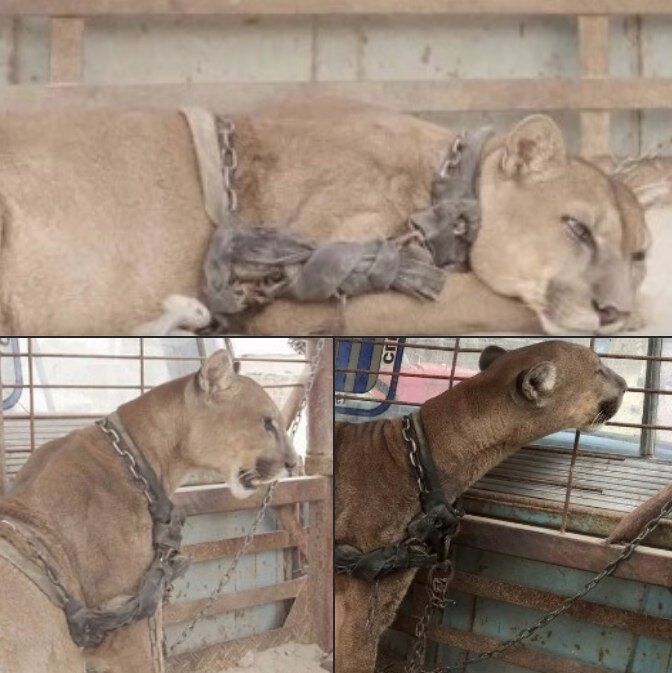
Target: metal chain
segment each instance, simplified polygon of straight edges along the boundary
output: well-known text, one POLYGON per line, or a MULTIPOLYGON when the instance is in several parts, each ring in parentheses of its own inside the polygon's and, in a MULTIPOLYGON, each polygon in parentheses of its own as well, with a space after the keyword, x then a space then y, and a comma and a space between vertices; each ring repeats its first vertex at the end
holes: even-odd
MULTIPOLYGON (((467 666, 488 660, 508 650, 531 637, 537 632, 568 611, 575 603, 586 595, 606 578, 612 575, 621 564, 630 558, 639 545, 659 526, 663 518, 672 513, 672 500, 662 507, 658 515, 652 519, 645 525, 637 536, 626 545, 620 555, 607 564, 601 572, 584 585, 580 591, 568 598, 555 610, 545 615, 532 625, 524 629, 515 637, 498 645, 489 651, 473 657, 467 657, 461 664, 426 670, 422 668, 422 659, 412 662, 412 667, 407 664, 406 671, 410 673, 448 673, 462 669, 467 666)), ((437 591, 432 585, 432 592, 424 613, 419 623, 416 627, 416 638, 422 638, 424 642, 413 648, 418 650, 423 658, 426 650, 426 628, 434 606, 444 609, 447 603, 446 598, 447 586, 445 592, 442 585, 437 591)))
POLYGON ((96 424, 108 438, 115 451, 127 464, 130 472, 135 479, 140 485, 143 493, 149 504, 153 506, 154 502, 148 481, 138 468, 137 462, 134 456, 121 446, 121 437, 115 428, 110 425, 107 419, 103 418, 96 421, 96 424))
MULTIPOLYGON (((242 544, 235 554, 227 570, 222 577, 206 602, 195 615, 168 650, 169 655, 173 652, 175 648, 182 644, 193 631, 196 625, 219 597, 223 589, 229 582, 239 563, 251 544, 256 534, 257 529, 270 505, 274 491, 278 483, 277 480, 270 483, 255 518, 247 532, 242 544)), ((316 350, 309 363, 309 374, 304 387, 303 394, 291 424, 288 429, 288 434, 293 437, 299 424, 302 413, 305 408, 311 391, 314 385, 318 371, 322 354, 324 350, 326 339, 320 338, 317 343, 316 350)))
POLYGON ((235 186, 235 173, 238 166, 238 158, 234 143, 236 130, 234 122, 230 119, 225 119, 217 118, 217 131, 219 138, 221 160, 223 173, 224 187, 227 198, 227 208, 229 212, 236 212, 238 208, 238 198, 235 186))
POLYGON ((44 571, 47 578, 56 589, 63 608, 67 605, 69 593, 50 564, 37 546, 30 537, 25 535, 11 522, 5 519, 0 519, 0 524, 4 524, 12 530, 16 536, 22 540, 30 549, 44 571))
POLYGON ((268 488, 256 516, 245 537, 242 544, 234 556, 227 570, 222 577, 206 603, 200 608, 186 628, 182 632, 175 642, 170 646, 169 653, 171 655, 175 648, 182 644, 193 631, 199 620, 204 616, 220 595, 225 586, 228 584, 242 557, 246 552, 255 537, 256 531, 266 512, 270 504, 273 493, 278 483, 277 480, 269 484, 268 488))
POLYGON ((315 383, 321 360, 326 344, 326 338, 317 338, 316 343, 315 350, 310 360, 309 367, 309 374, 303 387, 303 394, 292 421, 288 429, 288 434, 293 438, 299 426, 303 412, 308 402, 309 396, 315 383))
POLYGON ((415 471, 418 488, 421 493, 427 493, 428 491, 426 484, 425 472, 420 459, 418 447, 415 437, 411 430, 411 420, 409 416, 402 417, 402 436, 409 450, 409 459, 415 471))
POLYGON ((461 161, 465 143, 464 135, 460 134, 455 139, 452 145, 442 163, 438 172, 440 178, 446 178, 450 172, 457 168, 461 161))
POLYGON ((434 567, 430 572, 430 585, 429 598, 426 603, 421 618, 417 621, 415 629, 415 642, 409 654, 405 668, 407 673, 422 673, 426 655, 427 641, 427 628, 431 620, 432 614, 437 610, 444 610, 448 604, 448 590, 454 575, 454 565, 451 564, 450 572, 441 576, 434 574, 434 567))

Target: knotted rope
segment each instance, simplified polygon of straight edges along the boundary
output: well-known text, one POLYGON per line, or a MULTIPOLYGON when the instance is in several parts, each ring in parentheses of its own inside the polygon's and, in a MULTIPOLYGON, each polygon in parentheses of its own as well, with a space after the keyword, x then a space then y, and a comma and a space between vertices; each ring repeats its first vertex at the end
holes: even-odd
MULTIPOLYGON (((492 132, 489 127, 459 136, 448 152, 432 185, 432 206, 411 215, 408 221, 409 231, 393 239, 380 239, 361 242, 313 242, 285 229, 260 227, 247 228, 239 224, 235 215, 237 200, 234 177, 238 161, 234 145, 234 127, 230 120, 216 119, 223 183, 222 199, 215 198, 211 166, 206 170, 201 164, 201 173, 209 176, 202 186, 208 212, 217 226, 205 258, 203 297, 218 328, 227 327, 232 316, 268 304, 278 297, 304 301, 320 301, 393 290, 421 299, 435 300, 443 286, 448 272, 468 270, 469 251, 478 231, 480 214, 477 192, 478 166, 483 145, 492 132)), ((205 121, 199 112, 198 124, 190 120, 196 138, 205 121)), ((202 138, 196 145, 202 156, 204 143, 202 138)))

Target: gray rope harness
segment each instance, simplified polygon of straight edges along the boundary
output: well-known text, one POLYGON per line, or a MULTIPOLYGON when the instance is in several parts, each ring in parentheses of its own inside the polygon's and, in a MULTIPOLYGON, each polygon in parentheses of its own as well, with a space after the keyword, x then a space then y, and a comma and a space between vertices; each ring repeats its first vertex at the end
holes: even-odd
POLYGON ((278 298, 289 298, 301 301, 320 301, 393 290, 431 301, 440 293, 448 272, 469 270, 469 253, 480 224, 480 212, 478 196, 478 173, 481 150, 493 131, 489 127, 463 134, 453 143, 432 184, 430 207, 411 215, 408 221, 409 232, 393 239, 380 239, 362 242, 312 242, 285 229, 241 227, 236 220, 237 196, 234 185, 234 176, 238 161, 233 141, 234 129, 232 121, 217 118, 217 125, 228 204, 227 212, 215 231, 205 258, 203 298, 218 326, 227 326, 232 316, 267 304, 278 298))
POLYGON ((153 560, 140 581, 136 595, 118 597, 97 608, 90 608, 70 594, 60 579, 54 566, 41 550, 39 544, 25 528, 15 522, 9 522, 10 527, 31 552, 31 558, 24 559, 38 568, 46 576, 49 585, 45 588, 44 583, 36 574, 33 568, 27 570, 15 557, 9 559, 32 580, 55 605, 64 611, 72 639, 79 647, 94 647, 102 643, 107 634, 145 618, 153 616, 171 583, 186 571, 189 559, 179 554, 185 514, 173 506, 156 474, 126 431, 117 413, 114 413, 96 423, 109 439, 117 453, 122 457, 133 477, 139 483, 148 502, 153 525, 153 560))

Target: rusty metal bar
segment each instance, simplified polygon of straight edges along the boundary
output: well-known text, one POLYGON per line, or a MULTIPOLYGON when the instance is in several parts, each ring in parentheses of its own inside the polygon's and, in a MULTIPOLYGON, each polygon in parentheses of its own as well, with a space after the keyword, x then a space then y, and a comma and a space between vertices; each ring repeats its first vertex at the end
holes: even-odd
POLYGON ((139 336, 139 345, 140 365, 139 369, 140 383, 140 389, 142 395, 145 391, 145 365, 144 338, 139 336))
MULTIPOLYGON (((196 356, 172 356, 138 355, 82 353, 31 353, 34 358, 90 359, 117 360, 138 360, 142 357, 146 360, 150 360, 170 362, 188 361, 189 362, 201 362, 203 358, 196 356)), ((306 364, 309 361, 304 358, 294 357, 277 357, 256 355, 238 357, 235 359, 245 362, 270 362, 306 364)), ((15 355, 19 357, 29 357, 31 354, 26 351, 22 351, 15 354, 0 353, 0 357, 11 357, 15 355)))
MULTIPOLYGON (((563 604, 565 597, 553 592, 513 583, 482 575, 457 571, 452 585, 454 589, 481 597, 504 602, 544 612, 552 612, 563 604)), ((655 638, 672 642, 672 620, 618 607, 579 599, 569 610, 567 614, 580 620, 611 628, 625 630, 632 634, 655 638)))
MULTIPOLYGON (((575 659, 552 654, 542 650, 519 645, 499 654, 493 657, 497 660, 505 661, 539 673, 622 673, 613 669, 588 664, 575 659)), ((501 644, 501 640, 470 632, 460 630, 441 625, 432 624, 427 627, 428 638, 442 644, 480 654, 488 651, 501 644)), ((415 620, 407 618, 398 618, 392 627, 413 636, 415 620)))
MULTIPOLYGON (((581 432, 581 430, 577 428, 575 434, 571 456, 567 480, 562 522, 560 529, 563 533, 566 529, 574 480, 574 473, 579 447, 581 432)), ((595 339, 593 336, 590 340, 590 347, 594 352, 595 348, 595 339)))
MULTIPOLYGON (((71 389, 96 390, 140 390, 143 386, 141 382, 137 384, 35 384, 31 386, 30 384, 16 385, 15 388, 20 389, 29 389, 37 390, 60 389, 64 390, 71 389)), ((278 384, 261 384, 261 387, 268 389, 276 389, 302 387, 304 382, 298 381, 294 383, 278 384)), ((145 386, 143 390, 150 390, 157 386, 145 386)))
MULTIPOLYGON (((604 539, 587 535, 565 532, 502 520, 467 514, 465 518, 456 542, 470 547, 592 572, 599 572, 623 550, 621 545, 605 545, 604 539)), ((629 560, 620 565, 614 573, 616 577, 667 587, 672 585, 672 551, 642 546, 637 549, 629 560)))
POLYGON ((33 366, 34 364, 32 354, 32 337, 27 338, 29 356, 28 357, 29 379, 29 411, 30 433, 30 448, 31 454, 35 449, 35 425, 34 402, 34 371, 33 366))
MULTIPOLYGON (((436 380, 446 380, 450 381, 452 375, 430 374, 404 371, 394 372, 394 376, 400 378, 412 378, 436 380)), ((392 376, 393 372, 388 370, 372 369, 352 368, 336 367, 335 371, 341 373, 366 374, 377 374, 381 376, 392 376)), ((672 395, 672 390, 666 389, 648 387, 644 388, 638 387, 628 387, 625 392, 646 393, 672 395)), ((465 376, 454 376, 455 380, 460 381, 466 380, 471 377, 465 376)))
MULTIPOLYGON (((655 360, 663 362, 672 362, 672 356, 665 356, 635 355, 637 354, 630 355, 607 353, 598 353, 599 357, 605 359, 615 359, 644 361, 655 360)), ((372 343, 386 345, 398 346, 398 342, 384 338, 370 338, 356 337, 358 338, 334 337, 338 341, 346 341, 352 343, 372 343)), ((404 349, 421 349, 435 351, 452 351, 454 346, 433 345, 418 343, 412 341, 408 341, 403 343, 404 349)), ((460 350, 466 353, 478 353, 482 352, 482 348, 468 347, 461 347, 460 350)))

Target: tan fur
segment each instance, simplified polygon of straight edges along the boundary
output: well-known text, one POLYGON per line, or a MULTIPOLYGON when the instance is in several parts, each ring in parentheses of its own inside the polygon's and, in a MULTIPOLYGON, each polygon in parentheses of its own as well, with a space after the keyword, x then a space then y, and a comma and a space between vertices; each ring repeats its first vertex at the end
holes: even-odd
MULTIPOLYGON (((592 427, 602 401, 622 399, 625 382, 602 364, 592 350, 567 342, 547 341, 498 356, 484 371, 425 403, 420 411, 427 438, 447 491, 459 495, 490 469, 519 447, 549 433, 571 427, 592 427), (522 373, 531 371, 544 377, 530 400, 521 396, 517 382, 522 373)), ((400 419, 355 424, 337 423, 335 439, 336 473, 335 511, 336 519, 335 539, 365 551, 403 539, 406 526, 420 511, 417 488, 402 440, 400 419)), ((371 583, 338 575, 336 580, 336 673, 370 673, 374 669, 377 641, 390 624, 416 572, 405 571, 381 580, 374 599, 371 583)))
MULTIPOLYGON (((71 594, 93 607, 123 594, 133 594, 152 557, 151 519, 144 496, 107 439, 98 428, 90 426, 43 445, 18 474, 13 492, 0 503, 0 518, 4 512, 33 526, 37 539, 46 547, 71 594)), ((296 459, 284 433, 281 413, 265 391, 251 379, 234 374, 230 358, 221 351, 208 358, 200 375, 183 377, 163 385, 120 407, 119 413, 126 428, 161 479, 168 492, 172 493, 192 470, 212 469, 224 474, 232 486, 240 469, 253 468, 260 457, 271 462, 270 478, 296 459), (264 423, 267 416, 279 429, 277 433, 269 432, 264 423)), ((0 557, 0 672, 5 673, 84 673, 85 665, 97 673, 152 673, 148 619, 114 633, 95 651, 80 652, 69 636, 65 617, 33 584, 0 557)))
MULTIPOLYGON (((201 264, 212 229, 204 211, 192 144, 185 120, 178 113, 124 112, 103 110, 0 117, 0 195, 2 222, 0 245, 0 326, 5 334, 124 334, 160 316, 163 299, 172 294, 197 296, 201 282, 201 264)), ((483 226, 474 249, 473 274, 450 276, 437 302, 419 301, 396 293, 352 298, 342 314, 333 303, 302 305, 283 300, 247 319, 243 328, 256 334, 302 333, 339 330, 349 333, 441 333, 471 330, 541 331, 542 324, 553 329, 612 332, 627 326, 627 318, 602 330, 591 304, 600 278, 588 278, 593 267, 611 269, 623 282, 602 284, 623 289, 618 298, 624 313, 635 313, 635 282, 630 277, 631 238, 622 235, 622 228, 644 229, 641 213, 621 210, 609 180, 595 167, 567 158, 559 130, 548 143, 542 132, 555 132, 550 119, 536 117, 489 145, 482 178, 483 226), (605 254, 592 263, 569 239, 558 221, 568 206, 595 216, 605 254), (559 276, 562 302, 548 316, 547 293, 559 276), (522 171, 529 163, 531 178, 522 171)), ((338 100, 303 100, 281 103, 238 121, 240 221, 249 226, 287 227, 314 240, 357 240, 401 234, 410 213, 428 205, 430 184, 439 160, 456 134, 442 127, 402 114, 338 100)))
POLYGON ((644 526, 658 515, 665 506, 672 501, 672 483, 662 489, 653 496, 641 504, 622 518, 605 541, 610 544, 619 542, 632 540, 636 535, 640 533, 644 526))

